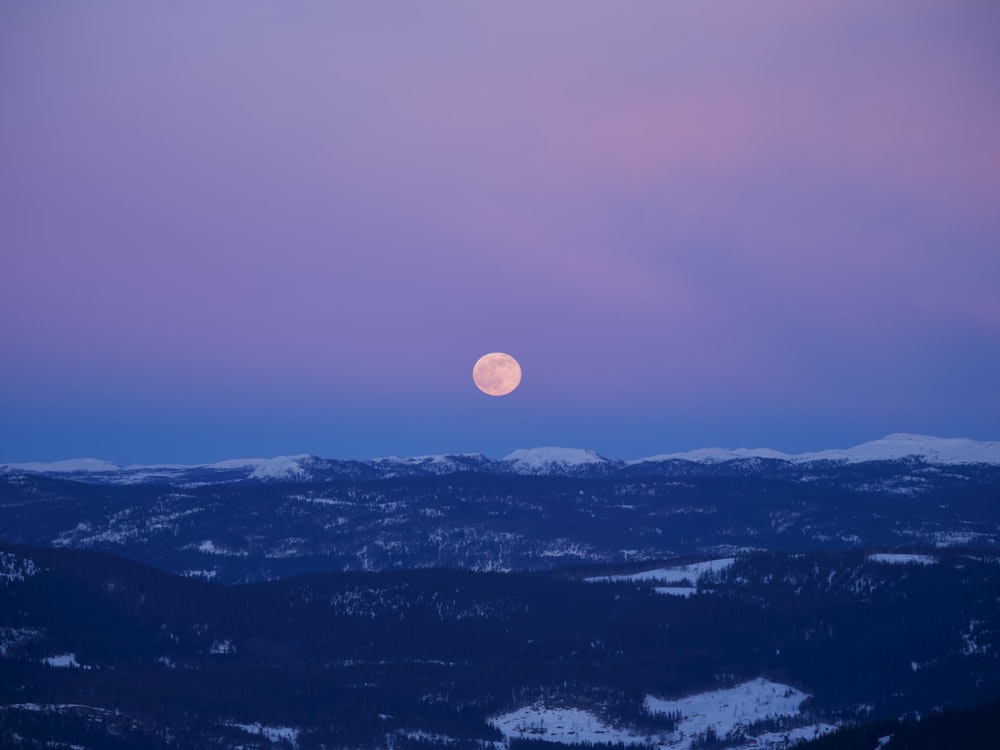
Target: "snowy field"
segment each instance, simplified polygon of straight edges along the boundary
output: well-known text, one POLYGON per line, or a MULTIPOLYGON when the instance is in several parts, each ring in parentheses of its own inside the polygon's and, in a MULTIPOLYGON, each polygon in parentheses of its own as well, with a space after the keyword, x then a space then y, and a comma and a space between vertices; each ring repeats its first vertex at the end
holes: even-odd
POLYGON ((62 668, 79 668, 90 669, 90 666, 81 665, 76 659, 75 653, 65 653, 41 659, 41 661, 51 667, 62 668))
POLYGON ((938 563, 935 557, 927 555, 896 553, 880 553, 868 555, 867 559, 870 561, 891 564, 907 564, 930 565, 938 563))
POLYGON ((645 709, 654 714, 679 714, 681 718, 674 732, 646 735, 608 725, 593 713, 579 708, 547 706, 541 701, 491 719, 490 723, 501 731, 507 739, 530 738, 564 743, 599 742, 623 743, 627 745, 652 744, 664 750, 688 750, 710 728, 721 738, 732 732, 742 732, 746 738, 743 744, 735 743, 733 747, 752 747, 764 750, 776 750, 787 747, 801 739, 810 739, 835 730, 833 725, 820 723, 800 724, 800 705, 809 696, 790 686, 759 678, 730 688, 691 695, 674 701, 646 696, 645 709), (778 731, 751 733, 754 723, 774 719, 788 720, 789 728, 778 731))
POLYGON ((696 593, 697 593, 697 586, 668 586, 666 587, 655 587, 655 591, 660 594, 674 596, 689 597, 696 593))
POLYGON ((261 725, 260 723, 244 724, 233 722, 227 722, 223 725, 238 729, 250 734, 266 737, 269 742, 274 743, 283 741, 292 747, 297 747, 298 739, 300 733, 298 729, 290 727, 261 725))
MULTIPOLYGON (((799 717, 799 706, 809 696, 789 686, 759 678, 731 688, 697 694, 674 700, 662 700, 648 695, 644 704, 651 713, 680 713, 681 718, 676 731, 663 747, 687 749, 697 736, 712 728, 720 738, 738 729, 745 730, 756 722, 785 717, 793 719, 799 717)), ((793 731, 799 737, 811 737, 818 732, 823 733, 832 729, 829 725, 809 725, 786 731, 766 733, 756 736, 756 747, 780 748, 793 731)))
POLYGON ((705 573, 723 570, 731 566, 736 558, 728 557, 683 565, 644 571, 640 573, 586 578, 587 582, 599 583, 625 581, 641 583, 656 583, 665 584, 655 588, 657 593, 678 596, 690 596, 698 592, 697 583, 698 578, 705 573))

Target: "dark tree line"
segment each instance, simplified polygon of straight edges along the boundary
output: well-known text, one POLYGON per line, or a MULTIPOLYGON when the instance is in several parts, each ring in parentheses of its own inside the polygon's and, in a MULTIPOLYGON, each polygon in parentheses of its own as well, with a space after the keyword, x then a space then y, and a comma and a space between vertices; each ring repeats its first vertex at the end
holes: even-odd
POLYGON ((32 557, 44 571, 21 582, 0 586, 0 627, 39 630, 39 637, 12 647, 0 664, 0 704, 76 704, 99 709, 91 714, 3 709, 0 730, 30 738, 50 727, 49 740, 109 730, 127 747, 225 746, 229 722, 302 728, 298 746, 383 747, 386 740, 415 730, 465 741, 501 739, 488 718, 541 699, 584 707, 616 725, 651 734, 669 731, 677 718, 649 716, 642 705, 647 694, 669 698, 765 676, 813 694, 805 709, 825 719, 857 719, 857 704, 872 704, 871 720, 940 706, 969 706, 1000 694, 996 650, 975 650, 998 642, 1000 594, 1000 568, 969 558, 944 559, 935 566, 893 566, 869 562, 863 553, 755 554, 700 582, 701 593, 689 598, 669 597, 634 583, 588 584, 565 574, 477 574, 452 570, 319 574, 242 586, 222 586, 180 578, 107 555, 72 551, 9 549, 32 557), (42 659, 69 652, 86 668, 55 668, 42 659))

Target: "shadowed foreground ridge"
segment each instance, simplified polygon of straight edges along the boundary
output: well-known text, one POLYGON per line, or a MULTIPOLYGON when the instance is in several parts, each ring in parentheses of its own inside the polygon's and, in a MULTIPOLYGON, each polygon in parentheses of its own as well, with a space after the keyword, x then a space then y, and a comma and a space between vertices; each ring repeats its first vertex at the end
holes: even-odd
POLYGON ((609 739, 628 737, 640 745, 677 738, 677 717, 646 711, 648 696, 667 699, 746 684, 781 685, 809 696, 796 714, 736 727, 747 738, 764 731, 785 731, 930 713, 937 706, 972 706, 1000 695, 996 646, 1000 633, 995 603, 1000 594, 998 558, 941 552, 904 564, 854 551, 809 554, 755 553, 723 564, 697 578, 691 597, 662 595, 651 580, 588 581, 568 572, 503 574, 446 570, 328 573, 239 586, 222 586, 167 574, 120 558, 90 552, 5 546, 3 553, 2 691, 4 746, 15 746, 15 735, 59 742, 61 737, 108 737, 95 747, 396 747, 502 741, 495 719, 537 704, 551 714, 572 705, 609 729, 609 739))

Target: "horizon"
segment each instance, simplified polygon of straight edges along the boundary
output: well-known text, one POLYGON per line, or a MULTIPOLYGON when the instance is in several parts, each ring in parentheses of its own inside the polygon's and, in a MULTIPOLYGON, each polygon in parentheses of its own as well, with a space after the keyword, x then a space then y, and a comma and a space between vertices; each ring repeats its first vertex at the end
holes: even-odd
MULTIPOLYGON (((816 453, 846 451, 870 444, 895 442, 915 440, 925 440, 932 443, 963 442, 1000 445, 1000 440, 980 440, 958 436, 937 436, 908 433, 893 433, 846 446, 829 446, 815 450, 794 452, 784 451, 766 445, 733 447, 717 445, 703 445, 676 451, 665 451, 629 457, 609 455, 591 448, 575 446, 536 446, 516 448, 502 455, 491 455, 478 451, 467 451, 430 454, 398 454, 358 457, 323 455, 312 453, 280 454, 268 456, 233 455, 211 461, 193 462, 170 462, 166 461, 125 463, 98 456, 77 456, 51 460, 0 461, 0 466, 22 467, 32 465, 40 467, 79 462, 94 462, 98 464, 108 464, 124 469, 136 468, 209 467, 214 465, 244 461, 249 462, 265 462, 283 458, 313 458, 330 461, 349 461, 372 462, 397 459, 402 460, 443 457, 480 456, 492 461, 509 460, 519 453, 536 453, 546 451, 561 451, 592 454, 597 458, 614 462, 629 463, 714 450, 729 452, 775 451, 785 457, 795 458, 816 453)), ((92 469, 78 469, 84 471, 92 469)))
POLYGON ((208 463, 241 455, 403 456, 473 452, 499 456, 530 445, 582 445, 603 455, 639 457, 711 446, 765 446, 791 454, 854 445, 898 432, 994 440, 1000 420, 1000 174, 997 28, 1000 6, 975 0, 773 2, 748 9, 638 2, 626 8, 595 0, 523 8, 474 4, 279 5, 225 0, 208 6, 6 4, 0 10, 0 81, 6 101, 0 125, 0 455, 14 463, 96 455, 120 463, 208 463), (471 380, 476 359, 497 350, 515 356, 524 372, 518 390, 500 398, 482 394, 471 380))

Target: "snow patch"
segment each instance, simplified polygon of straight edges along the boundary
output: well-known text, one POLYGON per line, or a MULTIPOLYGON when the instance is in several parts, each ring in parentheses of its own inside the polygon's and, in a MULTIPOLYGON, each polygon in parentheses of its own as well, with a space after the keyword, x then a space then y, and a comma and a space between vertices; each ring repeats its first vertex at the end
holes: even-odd
POLYGON ((208 581, 215 579, 218 573, 218 569, 214 569, 210 570, 186 570, 181 572, 180 575, 189 578, 197 578, 208 581))
POLYGON ((58 655, 44 658, 42 662, 52 667, 63 668, 80 668, 82 665, 76 660, 75 653, 66 653, 58 655))
MULTIPOLYGON (((249 553, 245 551, 236 551, 226 548, 218 546, 211 540, 204 540, 196 547, 201 553, 221 556, 240 557, 247 557, 249 553)), ((188 549, 194 545, 189 545, 184 549, 188 549)))
POLYGON ((489 723, 500 731, 508 741, 512 739, 536 739, 556 743, 623 743, 627 745, 645 744, 645 738, 629 732, 611 727, 591 712, 577 708, 546 706, 544 702, 538 702, 533 705, 522 707, 508 713, 489 719, 489 723))
POLYGON ((647 735, 609 725, 588 710, 563 706, 551 706, 542 701, 490 719, 489 723, 501 731, 507 741, 514 739, 534 739, 557 743, 621 743, 625 745, 655 744, 662 750, 689 750, 710 729, 721 739, 731 733, 744 735, 746 742, 738 746, 777 750, 803 739, 811 739, 835 730, 835 725, 821 723, 801 724, 800 707, 808 695, 790 686, 759 678, 730 688, 691 695, 677 700, 664 700, 647 695, 644 706, 649 713, 681 716, 673 732, 657 732, 647 735), (788 723, 786 730, 752 733, 754 723, 769 719, 781 719, 788 723))
POLYGON ((655 587, 654 589, 656 593, 664 595, 686 597, 690 597, 698 591, 697 586, 679 587, 670 586, 672 587, 655 587))
POLYGON ((971 620, 967 629, 961 633, 963 643, 962 650, 962 654, 966 656, 981 655, 988 655, 992 650, 992 644, 988 643, 979 643, 976 638, 983 635, 981 628, 985 621, 977 619, 971 620))
POLYGON ((598 583, 624 581, 642 583, 656 582, 665 585, 654 588, 658 594, 689 597, 698 592, 697 581, 705 573, 720 571, 729 567, 734 563, 736 558, 729 557, 664 568, 659 568, 638 573, 586 578, 584 581, 598 583))
POLYGON ((283 741, 290 743, 292 747, 297 747, 300 730, 292 727, 265 725, 259 723, 245 724, 234 722, 224 722, 224 726, 235 728, 250 734, 265 736, 269 742, 273 743, 283 741))
POLYGON ((959 530, 933 532, 931 535, 934 541, 934 546, 938 548, 943 548, 967 546, 978 544, 988 543, 993 539, 990 535, 979 532, 975 532, 959 530))
POLYGON ((587 559, 594 554, 594 549, 587 545, 567 539, 560 538, 547 543, 546 548, 539 553, 539 556, 545 558, 562 558, 566 557, 582 559, 587 559))
POLYGON ((867 555, 868 561, 890 564, 908 564, 929 565, 936 564, 938 561, 935 557, 927 555, 896 553, 879 553, 867 555))

